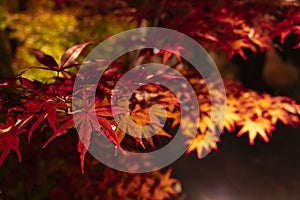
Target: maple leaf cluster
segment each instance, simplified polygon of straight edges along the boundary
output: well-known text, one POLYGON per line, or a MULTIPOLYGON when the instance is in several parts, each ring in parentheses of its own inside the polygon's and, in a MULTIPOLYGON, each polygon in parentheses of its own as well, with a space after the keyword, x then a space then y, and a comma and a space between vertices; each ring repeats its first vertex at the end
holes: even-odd
MULTIPOLYGON (((133 149, 138 146, 145 150, 150 148, 155 149, 164 142, 171 140, 177 127, 181 124, 185 124, 183 133, 188 137, 186 143, 190 145, 187 151, 189 153, 195 150, 199 158, 206 152, 212 148, 217 149, 218 133, 226 131, 233 132, 239 127, 238 137, 248 132, 250 144, 254 144, 255 138, 259 136, 268 142, 272 132, 279 121, 287 125, 295 125, 299 123, 300 106, 294 101, 286 97, 273 97, 265 93, 260 93, 246 89, 239 83, 235 81, 225 81, 225 86, 227 91, 226 114, 223 127, 218 127, 211 121, 211 98, 221 99, 218 85, 211 87, 215 89, 209 91, 208 87, 203 79, 178 59, 173 67, 184 74, 197 95, 200 111, 198 130, 194 139, 194 131, 189 129, 192 120, 195 116, 191 115, 180 120, 180 99, 190 99, 190 94, 180 90, 175 94, 166 88, 162 87, 157 83, 142 86, 133 92, 130 104, 124 110, 122 96, 112 89, 123 73, 125 66, 119 63, 115 63, 103 73, 103 77, 99 83, 92 83, 88 86, 84 86, 72 96, 75 74, 68 70, 82 64, 102 61, 98 60, 80 62, 75 60, 89 43, 83 43, 70 48, 62 55, 61 64, 57 64, 52 57, 36 49, 32 50, 33 54, 45 67, 33 67, 46 71, 50 70, 58 73, 47 83, 27 79, 20 74, 14 78, 0 84, 4 91, 0 108, 6 120, 0 124, 0 146, 2 153, 0 159, 1 166, 11 150, 15 151, 21 161, 19 146, 19 134, 28 133, 29 142, 34 132, 41 132, 47 123, 53 133, 44 144, 43 148, 47 146, 53 139, 67 133, 72 129, 77 129, 79 138, 77 149, 80 155, 82 173, 84 169, 85 156, 91 143, 91 137, 101 133, 119 149, 129 149, 138 152, 142 149, 133 149), (81 99, 83 106, 83 110, 76 110, 71 103, 74 98, 81 99), (165 116, 167 125, 157 133, 155 137, 151 137, 151 133, 161 126, 161 121, 165 116), (159 110, 149 116, 151 106, 158 103, 165 109, 159 110), (10 95, 5 93, 10 92, 9 88, 16 88, 15 102, 8 99, 10 95), (92 107, 95 107, 97 119, 93 119, 90 114, 92 107), (150 125, 148 129, 137 129, 135 124, 142 126, 150 125), (94 105, 91 98, 96 87, 97 89, 94 105), (116 124, 117 118, 130 119, 122 121, 122 124, 116 124), (73 118, 79 122, 79 127, 75 127, 73 118), (112 107, 117 111, 117 115, 113 116, 112 107), (111 99, 113 91, 117 99, 111 99), (137 137, 126 136, 133 133, 137 137)), ((94 80, 92 76, 96 76, 97 73, 90 73, 86 77, 83 72, 79 80, 94 80)), ((161 74, 163 78, 176 80, 176 76, 168 76, 161 74)), ((160 54, 161 61, 165 61, 164 54, 160 54)), ((150 78, 151 72, 143 71, 150 78)), ((127 85, 137 84, 133 81, 127 85)), ((129 87, 127 92, 132 92, 129 87)), ((173 55, 169 58, 178 56, 173 55)))
POLYGON ((164 173, 159 171, 152 172, 145 175, 141 174, 130 174, 117 171, 113 170, 110 168, 105 168, 102 179, 102 181, 97 184, 98 189, 104 194, 101 199, 106 199, 110 200, 117 199, 127 200, 132 199, 143 200, 152 199, 161 200, 168 199, 175 196, 180 193, 181 188, 178 180, 170 177, 171 173, 170 169, 164 173))
POLYGON ((170 1, 166 0, 162 1, 158 5, 146 0, 138 3, 133 1, 127 0, 127 9, 123 8, 123 15, 132 17, 132 21, 136 22, 140 25, 164 27, 177 30, 190 36, 198 41, 204 48, 208 49, 223 48, 230 60, 236 54, 240 56, 244 59, 248 59, 245 53, 246 48, 254 53, 258 52, 262 52, 267 49, 271 49, 273 39, 279 36, 281 43, 284 43, 286 37, 292 33, 298 35, 298 40, 295 48, 300 47, 300 16, 300 5, 298 1, 281 0, 267 1, 252 0, 234 1, 227 0, 221 1, 196 1, 198 0, 186 1, 174 0, 170 1))
MULTIPOLYGON (((279 97, 274 97, 268 94, 264 93, 259 93, 252 90, 246 89, 242 89, 237 93, 229 92, 227 107, 227 111, 226 115, 224 128, 225 128, 229 131, 235 131, 235 127, 241 127, 237 135, 240 136, 248 132, 249 138, 249 142, 253 145, 256 137, 260 136, 264 141, 269 142, 269 138, 274 130, 277 123, 280 122, 286 125, 294 126, 299 124, 299 105, 293 100, 291 98, 278 96, 279 97)), ((230 87, 237 84, 230 83, 227 88, 230 90, 230 87)))
MULTIPOLYGON (((231 80, 224 80, 226 91, 226 112, 223 127, 219 127, 215 124, 211 125, 212 121, 212 108, 210 100, 210 95, 218 95, 218 87, 214 87, 214 90, 208 92, 207 87, 201 79, 192 77, 190 81, 193 85, 199 100, 200 116, 200 120, 198 126, 198 132, 194 140, 193 135, 188 129, 184 132, 190 139, 186 142, 190 144, 187 153, 194 151, 196 151, 198 157, 202 158, 205 153, 211 149, 218 150, 216 143, 220 141, 218 135, 227 132, 237 132, 237 136, 241 136, 248 133, 249 143, 253 146, 256 138, 262 138, 265 142, 269 142, 273 131, 275 130, 278 123, 283 123, 284 125, 297 126, 300 122, 300 108, 296 101, 288 97, 279 96, 275 97, 270 95, 270 94, 258 92, 253 90, 244 88, 240 82, 231 80)), ((192 119, 188 117, 183 123, 188 123, 192 119)), ((218 108, 218 105, 214 105, 218 108)))
MULTIPOLYGON (((73 92, 73 86, 76 74, 71 72, 72 68, 76 68, 81 65, 97 63, 102 61, 86 61, 82 62, 76 61, 80 54, 89 43, 89 42, 77 45, 66 50, 61 59, 61 63, 59 65, 51 56, 33 48, 32 52, 38 61, 45 66, 41 67, 31 67, 10 80, 0 84, 3 91, 1 99, 1 112, 6 121, 1 123, 0 130, 1 151, 0 166, 1 166, 11 150, 17 152, 20 161, 21 157, 19 146, 19 135, 27 133, 29 142, 34 133, 42 132, 46 125, 51 128, 53 133, 48 139, 43 146, 44 149, 54 138, 69 133, 71 129, 77 129, 79 138, 77 149, 80 155, 82 173, 84 169, 85 156, 90 145, 92 137, 101 133, 118 148, 140 145, 144 150, 148 145, 155 149, 155 145, 154 138, 148 136, 156 128, 154 127, 161 125, 160 119, 164 117, 166 112, 168 120, 178 120, 178 116, 174 112, 180 108, 177 100, 172 93, 164 88, 160 87, 156 84, 141 87, 142 91, 138 90, 134 93, 131 105, 127 108, 120 107, 123 99, 116 94, 118 100, 112 105, 111 98, 115 84, 122 75, 124 66, 115 62, 112 67, 105 71, 99 83, 89 83, 89 86, 85 85, 81 85, 81 90, 73 92), (53 71, 58 74, 47 82, 43 83, 35 80, 31 80, 23 76, 23 73, 33 68, 45 71, 53 71), (132 143, 132 140, 126 140, 127 127, 133 126, 132 122, 144 126, 153 121, 154 122, 149 128, 144 131, 136 130, 136 137, 130 137, 138 143, 132 143), (148 114, 151 104, 159 102, 167 111, 159 110, 150 117, 148 114), (118 118, 123 118, 127 114, 133 121, 123 121, 124 125, 123 129, 119 128, 115 121, 118 118), (83 109, 79 110, 75 107, 72 108, 72 100, 79 99, 83 105, 83 109), (94 91, 90 89, 98 88, 96 94, 95 101, 90 100, 94 91), (11 89, 16 89, 15 100, 10 99, 11 94, 11 89), (91 117, 93 108, 95 108, 97 119, 91 117), (113 118, 112 107, 117 111, 116 119, 113 118), (74 120, 78 121, 78 127, 75 126, 74 120), (143 134, 144 139, 140 138, 143 134), (94 84, 95 88, 90 86, 94 84), (120 146, 123 141, 124 145, 120 146)), ((97 76, 97 71, 93 73, 84 74, 85 70, 79 77, 79 81, 90 80, 95 80, 93 76, 97 76)), ((171 138, 171 134, 162 129, 156 134, 156 138, 164 137, 171 138)))

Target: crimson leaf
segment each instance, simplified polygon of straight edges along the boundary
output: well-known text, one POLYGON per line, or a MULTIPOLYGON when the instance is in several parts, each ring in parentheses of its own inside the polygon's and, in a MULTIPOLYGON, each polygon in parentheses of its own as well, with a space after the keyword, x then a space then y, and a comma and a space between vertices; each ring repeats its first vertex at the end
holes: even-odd
POLYGON ((37 60, 42 64, 52 69, 56 69, 54 68, 58 66, 58 65, 54 58, 51 56, 39 50, 35 49, 31 49, 32 52, 37 60))

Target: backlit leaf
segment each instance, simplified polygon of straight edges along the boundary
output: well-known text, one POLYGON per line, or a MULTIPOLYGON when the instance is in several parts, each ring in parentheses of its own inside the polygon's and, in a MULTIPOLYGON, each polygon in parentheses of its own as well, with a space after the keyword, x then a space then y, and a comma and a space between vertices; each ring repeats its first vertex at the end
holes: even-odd
POLYGON ((32 53, 34 54, 36 58, 39 62, 47 67, 52 68, 50 69, 55 69, 53 68, 58 67, 58 65, 54 58, 51 56, 39 50, 35 49, 31 49, 32 53))

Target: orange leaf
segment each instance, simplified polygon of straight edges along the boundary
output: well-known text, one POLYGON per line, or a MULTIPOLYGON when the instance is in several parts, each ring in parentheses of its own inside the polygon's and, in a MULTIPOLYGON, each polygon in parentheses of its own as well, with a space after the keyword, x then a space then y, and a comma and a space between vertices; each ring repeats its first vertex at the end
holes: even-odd
POLYGON ((247 119, 242 123, 242 127, 238 133, 237 132, 237 136, 240 136, 248 132, 249 142, 252 145, 254 145, 254 141, 257 136, 261 136, 264 140, 265 142, 269 142, 269 138, 268 137, 274 129, 274 128, 269 120, 264 118, 259 118, 254 121, 249 118, 245 118, 247 119))

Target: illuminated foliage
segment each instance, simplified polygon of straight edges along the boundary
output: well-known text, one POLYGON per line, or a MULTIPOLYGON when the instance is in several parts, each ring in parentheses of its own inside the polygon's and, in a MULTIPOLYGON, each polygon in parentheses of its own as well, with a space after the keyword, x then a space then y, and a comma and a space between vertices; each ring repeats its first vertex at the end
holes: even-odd
MULTIPOLYGON (((234 1, 227 0, 223 1, 176 1, 160 1, 160 9, 157 9, 157 5, 146 0, 141 3, 134 4, 133 9, 129 9, 124 12, 131 16, 140 24, 146 19, 149 26, 160 26, 177 30, 187 34, 199 41, 206 49, 217 48, 222 47, 227 54, 229 59, 235 54, 239 54, 242 58, 247 59, 244 50, 248 49, 254 52, 262 52, 267 49, 271 49, 272 45, 272 39, 280 36, 282 44, 290 33, 299 34, 300 12, 298 0, 275 0, 271 2, 265 0, 261 1, 254 0, 234 1)), ((299 45, 299 41, 295 47, 296 49, 299 45)), ((132 2, 129 0, 127 2, 132 2)))
POLYGON ((99 190, 104 192, 105 196, 100 197, 100 199, 125 199, 123 200, 136 199, 141 200, 154 199, 161 200, 168 199, 173 196, 176 196, 180 191, 180 186, 178 180, 170 177, 171 173, 170 169, 164 173, 158 171, 149 173, 145 175, 141 174, 136 174, 134 175, 125 173, 121 173, 113 170, 109 168, 106 168, 103 174, 103 181, 99 182, 98 186, 99 190))

